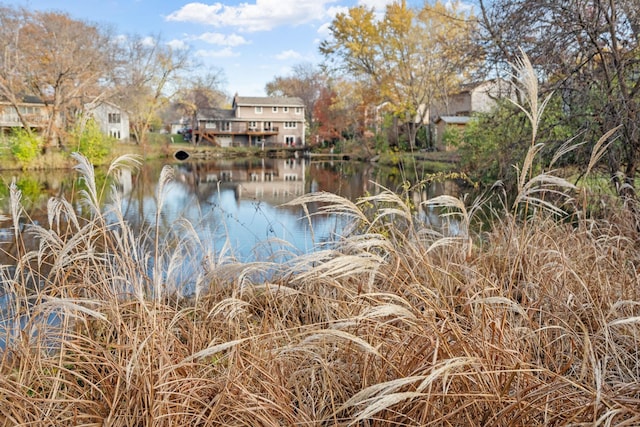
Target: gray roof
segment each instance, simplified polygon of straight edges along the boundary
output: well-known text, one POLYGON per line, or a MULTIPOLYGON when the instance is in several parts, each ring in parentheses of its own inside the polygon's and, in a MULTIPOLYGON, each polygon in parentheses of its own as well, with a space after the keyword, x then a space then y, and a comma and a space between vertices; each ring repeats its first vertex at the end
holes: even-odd
POLYGON ((199 110, 197 115, 199 120, 202 119, 231 119, 235 118, 235 114, 234 110, 230 109, 209 108, 207 109, 203 109, 199 110))
POLYGON ((304 107, 304 103, 301 98, 295 97, 250 97, 236 96, 234 99, 234 103, 239 106, 279 106, 300 107, 304 107))
POLYGON ((471 117, 467 116, 440 116, 436 119, 436 123, 442 121, 447 124, 466 124, 470 121, 471 117))
MULTIPOLYGON (((17 103, 32 104, 39 104, 44 105, 44 102, 40 97, 32 95, 21 95, 17 96, 17 103)), ((0 102, 4 103, 8 103, 9 102, 7 98, 3 96, 1 97, 0 98, 0 102)))

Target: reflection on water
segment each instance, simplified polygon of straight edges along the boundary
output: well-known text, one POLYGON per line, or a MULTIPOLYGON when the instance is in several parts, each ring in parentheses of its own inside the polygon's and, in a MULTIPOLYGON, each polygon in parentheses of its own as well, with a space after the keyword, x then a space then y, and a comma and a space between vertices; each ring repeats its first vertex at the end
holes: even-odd
MULTIPOLYGON (((311 204, 307 206, 312 218, 306 218, 302 208, 281 205, 306 193, 324 191, 340 195, 354 201, 360 197, 379 193, 383 187, 398 191, 402 186, 404 176, 398 171, 384 169, 366 162, 311 162, 307 159, 251 159, 239 160, 218 160, 202 162, 175 162, 171 164, 174 171, 174 179, 165 189, 165 200, 160 217, 162 222, 161 229, 169 230, 177 220, 184 218, 194 225, 202 240, 210 243, 214 253, 220 253, 225 248, 237 259, 244 261, 258 259, 272 255, 286 245, 293 252, 308 252, 322 242, 330 241, 343 225, 338 218, 323 214, 317 214, 318 206, 311 204), (279 246, 259 245, 269 239, 279 239, 283 241, 279 246)), ((53 196, 74 200, 80 186, 76 176, 65 171, 57 173, 11 173, 0 176, 4 184, 0 190, 0 206, 4 214, 8 212, 8 184, 14 179, 23 194, 23 203, 31 221, 43 224, 47 222, 46 201, 53 196)), ((121 190, 123 194, 121 207, 126 219, 134 230, 143 230, 156 222, 156 193, 163 162, 148 162, 138 170, 122 174, 121 190)), ((452 182, 437 182, 411 194, 413 206, 420 206, 420 202, 440 194, 455 194, 457 190, 452 182)), ((419 215, 427 222, 437 226, 440 220, 433 208, 424 208, 419 215)), ((104 181, 104 172, 97 170, 96 174, 99 188, 110 188, 104 181)), ((12 235, 10 228, 2 228, 0 238, 4 241, 12 235)), ((77 208, 80 213, 84 207, 77 202, 77 208)))

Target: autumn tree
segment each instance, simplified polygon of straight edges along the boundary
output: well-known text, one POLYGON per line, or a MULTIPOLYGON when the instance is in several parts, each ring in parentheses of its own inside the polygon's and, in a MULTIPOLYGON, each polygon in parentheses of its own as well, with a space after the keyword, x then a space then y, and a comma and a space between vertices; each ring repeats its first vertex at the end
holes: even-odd
POLYGON ((21 73, 21 69, 23 61, 19 47, 19 30, 24 24, 24 13, 7 7, 0 7, 0 14, 0 61, 0 98, 9 103, 17 115, 25 130, 29 135, 31 132, 31 124, 19 108, 19 104, 26 90, 26 82, 21 73))
POLYGON ((117 103, 128 111, 131 125, 132 134, 136 141, 141 144, 145 143, 147 134, 161 109, 166 108, 179 92, 181 79, 193 64, 190 60, 190 53, 188 49, 175 49, 161 41, 160 37, 152 37, 130 36, 120 42, 120 56, 114 77, 117 87, 117 103))
POLYGON ((620 125, 616 141, 608 150, 608 165, 613 181, 622 194, 631 195, 638 166, 640 150, 640 19, 637 0, 479 0, 482 28, 480 46, 487 60, 498 70, 503 69, 519 55, 520 49, 525 51, 544 80, 544 88, 561 99, 564 114, 563 121, 571 126, 590 143, 587 148, 591 149, 602 134, 620 125))
MULTIPOLYGON (((32 12, 22 9, 18 10, 4 8, 1 14, 3 59, 0 68, 0 93, 15 106, 23 95, 33 95, 39 97, 46 105, 49 117, 43 136, 47 147, 54 143, 60 131, 73 120, 75 111, 81 110, 83 104, 103 95, 105 88, 102 84, 102 78, 112 62, 114 53, 109 32, 96 26, 70 18, 67 14, 56 12, 32 12)), ((25 129, 30 128, 24 119, 25 129)))
POLYGON ((219 69, 210 69, 206 74, 198 74, 184 79, 183 84, 178 91, 172 104, 172 109, 178 112, 181 116, 190 118, 192 126, 195 126, 195 121, 198 111, 205 109, 218 108, 222 106, 226 100, 227 96, 222 89, 225 79, 223 70, 219 69))
POLYGON ((326 78, 324 73, 316 66, 310 63, 302 63, 294 66, 291 75, 283 77, 279 75, 266 84, 265 90, 268 96, 278 96, 297 97, 301 99, 305 106, 305 118, 309 126, 313 129, 315 121, 313 115, 315 109, 315 105, 319 98, 322 90, 326 89, 326 78))
POLYGON ((355 76, 366 76, 379 91, 378 103, 388 102, 394 115, 407 126, 409 143, 414 147, 418 130, 429 112, 429 108, 439 102, 458 87, 466 72, 474 67, 474 59, 471 55, 472 50, 471 33, 475 22, 470 14, 461 10, 458 2, 424 4, 422 8, 410 8, 403 0, 388 5, 382 19, 377 19, 373 9, 360 6, 351 8, 345 13, 338 14, 330 26, 331 38, 321 43, 320 52, 331 62, 341 69, 355 76))

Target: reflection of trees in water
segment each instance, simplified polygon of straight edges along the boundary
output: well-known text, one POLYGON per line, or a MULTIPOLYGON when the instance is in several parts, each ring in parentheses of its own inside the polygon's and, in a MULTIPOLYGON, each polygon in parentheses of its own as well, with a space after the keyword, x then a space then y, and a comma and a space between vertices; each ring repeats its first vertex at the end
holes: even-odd
MULTIPOLYGON (((314 215, 309 219, 301 220, 305 213, 299 206, 279 206, 305 193, 322 191, 333 193, 354 201, 363 196, 381 193, 382 187, 401 192, 406 173, 365 162, 310 162, 304 159, 247 158, 239 161, 220 159, 203 162, 173 162, 174 179, 167 189, 165 212, 160 215, 160 230, 167 235, 182 214, 195 223, 207 222, 210 230, 223 228, 222 221, 236 220, 228 213, 238 209, 241 202, 252 204, 258 216, 269 216, 271 208, 280 213, 272 221, 282 220, 278 216, 293 218, 288 225, 301 235, 307 227, 330 229, 341 226, 327 215, 314 215), (221 204, 221 198, 235 203, 234 207, 221 204), (223 193, 233 195, 233 197, 223 197, 223 193)), ((25 209, 31 221, 42 224, 47 224, 46 204, 49 197, 63 197, 73 201, 76 193, 84 187, 76 174, 68 171, 49 171, 45 173, 22 173, 13 171, 0 176, 5 184, 0 191, 0 204, 4 212, 8 211, 8 186, 14 177, 22 190, 25 209)), ((117 187, 122 192, 122 213, 134 231, 147 233, 151 242, 156 213, 156 188, 164 163, 160 161, 148 161, 137 170, 122 175, 123 181, 117 187)), ((434 182, 420 189, 412 190, 410 194, 414 206, 420 206, 426 199, 456 191, 449 182, 434 182)), ((96 173, 99 188, 104 188, 105 200, 113 183, 104 182, 104 170, 98 169, 96 173)), ((439 220, 436 212, 423 209, 420 213, 426 222, 434 224, 439 220)), ((1 231, 0 240, 5 241, 12 235, 8 222, 1 231)), ((74 200, 74 206, 80 216, 90 216, 82 204, 74 200)), ((269 235, 268 230, 254 230, 256 239, 269 235)), ((317 214, 321 206, 310 204, 307 212, 317 214)))

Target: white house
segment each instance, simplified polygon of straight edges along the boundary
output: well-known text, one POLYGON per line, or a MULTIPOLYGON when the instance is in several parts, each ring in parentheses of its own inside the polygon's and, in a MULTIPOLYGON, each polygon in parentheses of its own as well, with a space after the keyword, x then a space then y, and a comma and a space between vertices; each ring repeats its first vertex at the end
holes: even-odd
POLYGON ((102 102, 94 106, 88 107, 88 113, 92 115, 98 125, 103 133, 122 141, 127 141, 130 137, 129 124, 129 116, 127 112, 116 105, 109 102, 102 102))

